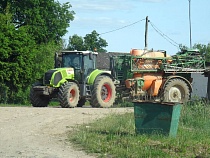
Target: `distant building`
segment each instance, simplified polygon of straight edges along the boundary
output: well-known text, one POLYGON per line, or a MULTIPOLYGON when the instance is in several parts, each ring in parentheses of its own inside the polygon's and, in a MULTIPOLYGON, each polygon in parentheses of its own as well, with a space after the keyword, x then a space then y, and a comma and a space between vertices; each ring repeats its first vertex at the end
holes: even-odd
POLYGON ((207 89, 208 77, 203 77, 205 76, 201 74, 203 73, 192 73, 191 77, 193 78, 192 87, 193 85, 193 91, 191 96, 194 97, 207 97, 207 89))
POLYGON ((110 56, 111 56, 115 55, 114 56, 120 55, 124 55, 129 54, 131 53, 126 53, 114 52, 110 52, 106 53, 102 52, 99 52, 97 56, 96 68, 97 67, 99 69, 110 69, 110 56))

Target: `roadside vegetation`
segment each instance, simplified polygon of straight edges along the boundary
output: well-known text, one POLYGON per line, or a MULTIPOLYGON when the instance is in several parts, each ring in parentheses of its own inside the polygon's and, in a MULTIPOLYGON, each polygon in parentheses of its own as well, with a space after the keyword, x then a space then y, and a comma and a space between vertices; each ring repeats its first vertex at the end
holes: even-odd
POLYGON ((40 1, 34 0, 24 0, 18 1, 10 0, 0 1, 0 77, 0 103, 7 104, 30 104, 29 96, 31 85, 40 80, 42 81, 43 74, 48 70, 54 68, 54 58, 55 52, 59 52, 65 49, 72 50, 93 50, 94 47, 99 51, 107 52, 105 49, 108 44, 105 39, 101 38, 98 33, 94 30, 90 33, 87 33, 84 38, 74 33, 74 35, 69 37, 69 41, 65 41, 63 37, 68 31, 71 23, 74 19, 75 14, 70 3, 69 2, 61 3, 57 1, 51 0, 40 1))
POLYGON ((181 114, 176 138, 166 136, 162 135, 143 135, 135 133, 135 121, 133 113, 128 113, 120 115, 111 115, 103 119, 99 119, 95 122, 79 126, 74 128, 69 134, 69 140, 74 143, 77 148, 84 150, 88 153, 95 154, 99 157, 118 157, 122 158, 157 157, 190 157, 188 158, 196 157, 200 157, 205 158, 210 157, 210 114, 210 104, 203 101, 194 101, 182 106, 181 114))

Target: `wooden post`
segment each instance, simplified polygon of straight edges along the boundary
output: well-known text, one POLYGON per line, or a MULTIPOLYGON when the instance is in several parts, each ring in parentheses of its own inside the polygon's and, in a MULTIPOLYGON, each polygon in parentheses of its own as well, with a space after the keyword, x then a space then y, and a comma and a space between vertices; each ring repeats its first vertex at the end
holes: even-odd
POLYGON ((147 46, 147 42, 148 28, 148 15, 146 18, 145 31, 145 50, 147 50, 148 44, 147 46))

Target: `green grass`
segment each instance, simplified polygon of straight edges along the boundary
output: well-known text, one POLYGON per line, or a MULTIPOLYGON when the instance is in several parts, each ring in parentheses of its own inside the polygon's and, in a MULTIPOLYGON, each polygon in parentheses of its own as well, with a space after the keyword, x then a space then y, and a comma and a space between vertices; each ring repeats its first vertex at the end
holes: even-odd
POLYGON ((25 105, 19 104, 5 104, 1 103, 0 106, 1 107, 28 107, 32 105, 29 104, 25 105))
MULTIPOLYGON (((0 106, 1 107, 28 107, 32 106, 30 102, 30 100, 28 103, 22 104, 5 104, 1 103, 0 106)), ((121 100, 121 102, 114 105, 114 107, 133 107, 133 103, 131 102, 122 102, 121 100)), ((52 99, 49 103, 49 105, 47 106, 52 107, 60 107, 60 104, 58 100, 56 99, 52 99)), ((86 101, 84 106, 88 106, 88 107, 90 106, 90 102, 88 101, 86 101)))
MULTIPOLYGON (((25 104, 0 104, 0 107, 32 107, 31 103, 29 103, 27 104, 23 105, 25 104)), ((51 107, 56 107, 60 106, 59 103, 60 102, 55 101, 51 101, 48 106, 51 107)))
POLYGON ((145 158, 152 157, 161 157, 171 158, 182 157, 186 158, 199 157, 205 158, 210 157, 210 105, 205 103, 206 102, 198 101, 196 102, 188 103, 188 105, 182 106, 181 116, 180 118, 179 127, 176 138, 166 136, 158 134, 154 135, 145 135, 136 134, 135 132, 134 113, 128 113, 121 115, 111 115, 107 117, 96 121, 92 123, 79 126, 69 133, 69 140, 74 143, 76 147, 84 150, 89 153, 97 153, 97 156, 100 157, 134 158, 145 157, 145 158))

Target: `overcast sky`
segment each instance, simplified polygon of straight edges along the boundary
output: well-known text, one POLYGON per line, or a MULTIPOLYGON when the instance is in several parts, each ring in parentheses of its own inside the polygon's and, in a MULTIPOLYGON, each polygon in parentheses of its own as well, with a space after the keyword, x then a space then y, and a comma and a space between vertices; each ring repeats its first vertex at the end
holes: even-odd
MULTIPOLYGON (((68 43, 69 36, 76 34, 83 37, 95 30, 108 42, 108 47, 105 48, 110 52, 130 52, 131 49, 144 49, 145 43, 145 19, 147 15, 150 21, 148 29, 148 49, 161 50, 166 50, 168 54, 172 55, 179 51, 176 44, 182 44, 190 47, 189 15, 189 0, 113 0, 109 1, 105 0, 58 0, 60 3, 69 2, 72 6, 71 10, 75 11, 75 19, 70 23, 70 27, 68 29, 68 33, 63 37, 68 43), (118 29, 118 31, 112 31, 118 29)), ((206 44, 210 43, 210 19, 209 21, 210 13, 210 0, 190 0, 191 8, 192 42, 193 46, 196 43, 206 44)))

